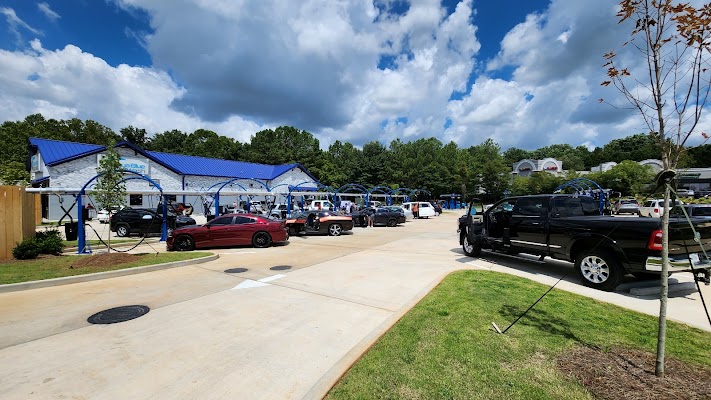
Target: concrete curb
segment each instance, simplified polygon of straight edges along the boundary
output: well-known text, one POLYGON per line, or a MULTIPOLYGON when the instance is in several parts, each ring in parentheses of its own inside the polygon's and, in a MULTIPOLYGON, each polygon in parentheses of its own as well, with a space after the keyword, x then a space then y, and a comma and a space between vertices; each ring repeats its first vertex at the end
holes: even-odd
POLYGON ((432 282, 407 303, 397 310, 377 327, 362 339, 328 370, 324 374, 303 397, 303 399, 323 399, 331 389, 356 362, 387 332, 406 314, 423 299, 450 274, 462 270, 455 270, 443 274, 432 282))
POLYGON ((124 276, 173 268, 203 263, 215 260, 219 258, 219 254, 214 254, 210 256, 180 261, 171 262, 117 270, 81 275, 50 279, 43 280, 0 285, 0 293, 4 293, 56 286, 78 283, 124 276))

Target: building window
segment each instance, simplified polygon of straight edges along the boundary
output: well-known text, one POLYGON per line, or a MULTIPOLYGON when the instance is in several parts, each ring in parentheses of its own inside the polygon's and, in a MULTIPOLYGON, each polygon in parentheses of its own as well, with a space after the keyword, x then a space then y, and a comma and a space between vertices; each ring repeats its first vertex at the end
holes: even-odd
POLYGON ((130 200, 129 202, 131 206, 142 206, 143 204, 142 199, 143 201, 143 195, 139 194, 131 194, 130 196, 130 200))

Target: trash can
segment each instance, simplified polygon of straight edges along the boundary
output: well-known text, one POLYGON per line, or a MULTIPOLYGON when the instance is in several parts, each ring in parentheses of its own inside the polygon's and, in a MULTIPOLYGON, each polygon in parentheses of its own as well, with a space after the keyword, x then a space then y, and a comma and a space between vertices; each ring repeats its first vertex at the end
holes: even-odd
POLYGON ((90 214, 90 210, 86 208, 85 208, 83 209, 82 210, 82 217, 84 221, 90 221, 91 219, 90 214))
POLYGON ((78 222, 70 222, 64 224, 65 233, 65 237, 67 241, 73 241, 78 239, 78 222))

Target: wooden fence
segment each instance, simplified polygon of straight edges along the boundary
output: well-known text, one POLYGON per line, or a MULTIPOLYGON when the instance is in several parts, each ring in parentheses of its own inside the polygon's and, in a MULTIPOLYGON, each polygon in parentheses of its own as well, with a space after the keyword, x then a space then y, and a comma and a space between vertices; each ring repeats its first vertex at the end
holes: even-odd
POLYGON ((26 193, 24 187, 12 186, 0 186, 0 259, 8 259, 12 258, 12 249, 25 238, 34 237, 37 218, 36 212, 39 195, 26 193))

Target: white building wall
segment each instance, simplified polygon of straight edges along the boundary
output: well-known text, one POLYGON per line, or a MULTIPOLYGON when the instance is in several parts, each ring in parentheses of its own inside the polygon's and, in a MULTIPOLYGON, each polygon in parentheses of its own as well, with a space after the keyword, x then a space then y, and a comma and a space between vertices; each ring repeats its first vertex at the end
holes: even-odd
MULTIPOLYGON (((148 177, 156 182, 163 190, 170 191, 186 190, 191 191, 206 191, 214 185, 231 180, 227 177, 185 176, 184 185, 182 176, 128 148, 121 147, 116 149, 120 156, 135 159, 147 165, 148 177)), ((51 178, 51 187, 79 189, 97 174, 99 154, 103 153, 93 154, 52 167, 47 167, 47 172, 51 178)), ((275 191, 288 192, 288 185, 296 185, 305 182, 302 186, 313 187, 316 181, 298 167, 290 170, 271 181, 264 182, 269 188, 278 186, 275 191)), ((220 204, 230 206, 234 202, 247 201, 250 192, 263 192, 268 190, 262 184, 249 179, 240 179, 222 190, 231 192, 245 190, 246 195, 226 195, 220 197, 220 204)), ((77 200, 74 195, 63 195, 61 204, 58 196, 49 195, 49 220, 57 220, 65 214, 61 206, 67 209, 77 200)), ((177 196, 176 201, 192 205, 196 214, 200 215, 204 214, 203 201, 205 196, 177 196)), ((154 187, 156 195, 142 195, 140 203, 131 206, 138 208, 156 208, 160 200, 159 191, 154 187)), ((144 191, 153 188, 149 181, 141 179, 130 179, 126 181, 127 191, 138 190, 144 191)), ((250 201, 286 202, 284 196, 276 196, 276 198, 267 198, 263 195, 252 195, 250 201)), ((84 205, 91 203, 97 208, 102 208, 90 195, 83 198, 84 205)), ((78 217, 78 210, 76 205, 70 214, 75 221, 78 217)), ((130 196, 126 197, 125 204, 130 206, 130 196)), ((208 202, 212 203, 214 199, 207 195, 208 202)), ((126 174, 128 179, 138 175, 126 174)), ((211 212, 215 212, 213 203, 211 212)), ((213 191, 220 187, 216 186, 213 191)))

